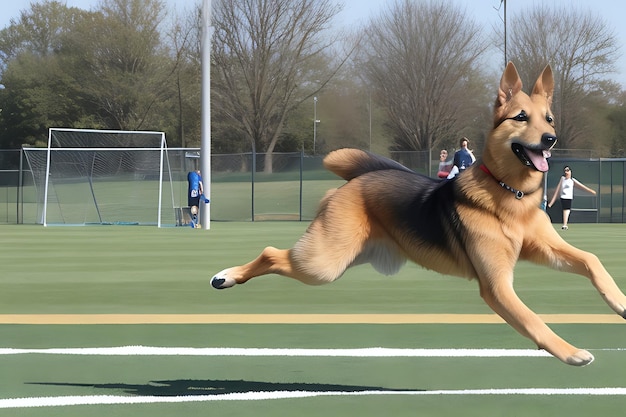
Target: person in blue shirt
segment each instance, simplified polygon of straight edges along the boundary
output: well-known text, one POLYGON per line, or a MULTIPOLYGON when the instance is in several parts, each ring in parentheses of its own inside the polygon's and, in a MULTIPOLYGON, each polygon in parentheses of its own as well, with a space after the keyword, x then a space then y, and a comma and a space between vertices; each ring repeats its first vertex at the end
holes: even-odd
POLYGON ((466 137, 462 137, 460 141, 460 149, 455 152, 453 162, 453 168, 448 178, 449 179, 461 173, 475 162, 476 159, 472 152, 468 147, 469 141, 466 137))
POLYGON ((190 207, 191 217, 191 227, 196 228, 201 226, 198 223, 199 204, 201 196, 203 195, 203 187, 202 178, 200 170, 197 170, 188 172, 188 206, 190 207))

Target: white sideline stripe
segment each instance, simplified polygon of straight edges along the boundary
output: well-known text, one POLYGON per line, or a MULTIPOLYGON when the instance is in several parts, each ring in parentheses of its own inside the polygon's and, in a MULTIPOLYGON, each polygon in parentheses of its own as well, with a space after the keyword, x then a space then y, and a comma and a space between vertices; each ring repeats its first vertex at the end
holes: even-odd
POLYGON ((358 391, 285 391, 233 393, 213 395, 189 396, 142 396, 138 397, 124 396, 77 396, 43 397, 0 399, 0 409, 84 405, 102 405, 125 404, 210 402, 214 401, 241 400, 269 400, 331 396, 399 395, 409 396, 428 395, 526 395, 530 396, 545 395, 576 395, 599 396, 626 396, 626 388, 526 388, 449 390, 415 391, 388 391, 384 390, 358 391))
POLYGON ((526 349, 422 349, 388 348, 377 347, 369 348, 339 349, 302 349, 280 348, 205 348, 171 347, 129 346, 120 347, 68 348, 25 349, 13 348, 0 348, 0 355, 33 354, 76 355, 91 355, 114 356, 118 355, 131 356, 257 356, 328 357, 552 357, 547 351, 526 349))

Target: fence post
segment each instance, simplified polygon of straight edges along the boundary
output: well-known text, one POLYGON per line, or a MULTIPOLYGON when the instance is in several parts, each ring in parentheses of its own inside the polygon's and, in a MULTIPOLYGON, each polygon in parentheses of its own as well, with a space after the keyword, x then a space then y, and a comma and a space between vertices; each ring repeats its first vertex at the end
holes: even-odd
POLYGON ((255 220, 255 185, 256 163, 256 148, 253 142, 252 149, 252 158, 251 181, 251 221, 254 222, 255 220))
MULTIPOLYGON (((600 213, 601 208, 602 182, 602 158, 598 158, 598 189, 596 199, 596 223, 599 223, 600 213)), ((611 187, 612 189, 612 184, 611 187)))
POLYGON ((302 221, 303 203, 303 172, 304 150, 304 145, 303 145, 300 152, 300 173, 299 202, 299 221, 302 221))
POLYGON ((25 157, 23 147, 20 150, 20 156, 18 178, 17 196, 16 211, 16 224, 23 224, 23 160, 25 157))

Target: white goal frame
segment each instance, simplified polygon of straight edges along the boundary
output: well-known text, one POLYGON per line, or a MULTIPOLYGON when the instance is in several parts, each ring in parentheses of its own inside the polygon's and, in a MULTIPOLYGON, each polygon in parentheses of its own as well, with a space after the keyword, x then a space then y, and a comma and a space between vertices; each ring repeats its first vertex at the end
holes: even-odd
MULTIPOLYGON (((44 227, 48 226, 47 214, 49 201, 51 157, 53 152, 62 151, 114 151, 118 150, 123 151, 157 151, 160 153, 159 160, 158 199, 157 218, 156 224, 158 228, 162 227, 162 207, 163 187, 164 165, 166 159, 167 146, 164 132, 150 131, 134 131, 112 130, 86 129, 56 128, 49 128, 48 145, 46 151, 46 165, 44 191, 42 214, 42 223, 44 227), (107 147, 61 147, 53 146, 53 131, 97 133, 114 134, 147 134, 160 136, 160 143, 159 147, 151 147, 147 148, 137 147, 125 147, 121 148, 107 147)), ((172 181, 171 172, 168 163, 168 168, 170 175, 170 185, 172 181)), ((173 203, 173 190, 172 192, 172 205, 173 203)))

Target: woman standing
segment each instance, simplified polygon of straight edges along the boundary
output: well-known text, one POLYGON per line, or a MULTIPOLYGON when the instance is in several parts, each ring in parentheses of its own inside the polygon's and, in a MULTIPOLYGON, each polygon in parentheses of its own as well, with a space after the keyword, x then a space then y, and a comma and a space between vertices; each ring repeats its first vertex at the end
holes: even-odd
POLYGON ((448 154, 447 150, 443 149, 442 149, 440 153, 440 159, 438 169, 438 174, 437 174, 439 178, 447 178, 451 170, 452 166, 452 161, 447 161, 448 155, 448 154))
POLYGON ((574 186, 590 193, 596 196, 596 191, 584 185, 584 184, 572 177, 572 172, 569 166, 564 166, 564 174, 561 178, 559 183, 549 204, 548 207, 552 207, 559 193, 563 212, 563 223, 562 230, 568 230, 568 222, 574 196, 574 186))

